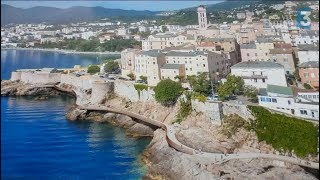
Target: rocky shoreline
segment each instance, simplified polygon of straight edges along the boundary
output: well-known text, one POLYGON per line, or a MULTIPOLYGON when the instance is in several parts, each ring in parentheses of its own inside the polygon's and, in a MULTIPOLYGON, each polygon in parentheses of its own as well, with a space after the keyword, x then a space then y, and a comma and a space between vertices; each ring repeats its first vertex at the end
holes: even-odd
MULTIPOLYGON (((261 159, 233 160, 220 164, 216 164, 206 165, 194 155, 190 155, 179 152, 169 146, 166 140, 166 135, 164 130, 146 125, 137 120, 125 115, 95 111, 79 110, 75 104, 66 114, 67 119, 72 121, 81 120, 87 120, 108 123, 124 128, 129 136, 139 137, 144 136, 153 137, 152 140, 145 150, 142 156, 142 160, 149 168, 148 174, 143 179, 197 179, 201 180, 214 179, 230 179, 232 178, 241 179, 317 179, 318 171, 315 176, 299 166, 272 160, 261 159)), ((178 126, 176 135, 179 141, 188 146, 208 152, 221 152, 225 153, 248 152, 258 151, 262 152, 273 153, 274 149, 262 142, 259 142, 254 134, 240 129, 231 137, 227 137, 219 134, 220 129, 205 122, 201 116, 191 116, 178 126)), ((147 104, 133 103, 118 97, 107 101, 105 105, 110 105, 114 107, 126 109, 150 117, 155 117, 171 124, 174 120, 174 115, 177 109, 175 108, 167 109, 153 103, 147 104), (166 120, 162 118, 171 112, 166 120)), ((21 96, 23 95, 34 96, 40 99, 44 99, 50 96, 56 96, 63 93, 53 88, 38 88, 33 85, 15 81, 1 81, 1 96, 21 96)))

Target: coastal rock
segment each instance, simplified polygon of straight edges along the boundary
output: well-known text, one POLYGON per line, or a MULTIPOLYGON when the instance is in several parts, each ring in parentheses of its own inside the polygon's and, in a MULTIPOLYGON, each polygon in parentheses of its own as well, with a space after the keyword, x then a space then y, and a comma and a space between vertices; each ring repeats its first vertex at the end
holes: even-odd
POLYGON ((20 81, 3 80, 2 82, 1 80, 1 95, 4 96, 48 96, 52 96, 61 95, 61 92, 58 91, 53 88, 43 87, 42 88, 40 84, 32 84, 24 83, 20 81))
POLYGON ((70 108, 68 112, 66 114, 66 118, 72 121, 79 120, 77 119, 82 119, 84 118, 87 111, 86 110, 82 110, 75 107, 71 107, 73 108, 70 108))
POLYGON ((131 135, 136 136, 153 136, 153 129, 151 127, 138 123, 135 124, 126 131, 131 135))

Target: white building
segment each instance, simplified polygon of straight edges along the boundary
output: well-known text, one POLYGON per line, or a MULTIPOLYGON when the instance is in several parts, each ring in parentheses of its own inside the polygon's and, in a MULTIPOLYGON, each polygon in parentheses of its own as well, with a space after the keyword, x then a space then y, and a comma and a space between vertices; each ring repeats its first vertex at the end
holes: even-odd
POLYGON ((246 62, 241 62, 232 66, 231 67, 231 74, 242 77, 244 81, 245 85, 250 85, 256 87, 257 89, 262 88, 266 88, 267 84, 283 86, 287 86, 284 67, 283 65, 277 63, 266 61, 250 61, 246 62))
POLYGON ((298 36, 296 36, 294 40, 295 44, 293 45, 304 44, 310 44, 319 43, 319 31, 315 30, 305 30, 307 31, 303 31, 298 34, 298 36))
POLYGON ((299 45, 298 46, 298 50, 297 55, 298 53, 299 64, 312 61, 319 61, 319 44, 310 45, 308 44, 301 44, 299 45))
MULTIPOLYGON (((208 51, 209 52, 199 51, 171 51, 166 53, 166 63, 169 64, 184 64, 185 66, 185 72, 186 76, 197 75, 200 73, 207 72, 213 80, 220 80, 221 78, 226 76, 230 69, 229 70, 227 65, 228 61, 228 58, 222 54, 217 53, 208 51)), ((163 75, 161 76, 165 76, 167 75, 163 75)))
POLYGON ((163 53, 159 50, 150 50, 148 51, 143 51, 135 55, 135 71, 134 73, 137 79, 139 79, 141 75, 142 76, 146 76, 147 77, 147 81, 149 86, 156 86, 157 84, 161 79, 160 73, 160 69, 165 63, 165 54, 163 53))
POLYGON ((288 114, 299 117, 304 118, 316 120, 318 121, 319 117, 319 92, 314 91, 310 92, 303 90, 294 89, 290 87, 286 87, 273 85, 268 85, 266 90, 266 94, 260 95, 258 97, 259 101, 259 105, 270 109, 288 114))

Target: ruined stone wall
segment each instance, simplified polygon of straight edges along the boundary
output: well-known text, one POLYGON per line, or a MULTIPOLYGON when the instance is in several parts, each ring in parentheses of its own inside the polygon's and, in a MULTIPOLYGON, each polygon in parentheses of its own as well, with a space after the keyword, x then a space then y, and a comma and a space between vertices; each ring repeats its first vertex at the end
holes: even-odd
POLYGON ((251 113, 249 109, 248 109, 246 105, 236 104, 227 102, 223 102, 223 114, 226 115, 236 114, 245 119, 245 120, 254 119, 256 118, 251 114, 251 113))
POLYGON ((215 124, 220 125, 221 125, 221 121, 223 117, 223 113, 222 102, 218 101, 211 101, 201 102, 198 100, 193 100, 191 101, 192 105, 192 110, 196 112, 203 112, 207 120, 215 124))

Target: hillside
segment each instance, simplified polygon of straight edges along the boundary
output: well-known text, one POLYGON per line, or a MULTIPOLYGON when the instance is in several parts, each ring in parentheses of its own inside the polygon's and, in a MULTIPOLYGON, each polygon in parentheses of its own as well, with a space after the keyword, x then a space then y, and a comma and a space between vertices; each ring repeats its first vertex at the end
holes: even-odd
POLYGON ((117 9, 110 9, 102 7, 86 7, 76 6, 64 9, 49 7, 38 6, 26 9, 18 8, 9 5, 1 4, 1 25, 12 23, 39 23, 43 22, 54 23, 64 23, 84 21, 91 21, 98 20, 104 18, 109 18, 118 17, 116 18, 125 17, 137 17, 141 18, 153 16, 160 12, 144 11, 127 10, 117 9))

